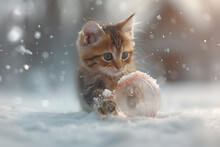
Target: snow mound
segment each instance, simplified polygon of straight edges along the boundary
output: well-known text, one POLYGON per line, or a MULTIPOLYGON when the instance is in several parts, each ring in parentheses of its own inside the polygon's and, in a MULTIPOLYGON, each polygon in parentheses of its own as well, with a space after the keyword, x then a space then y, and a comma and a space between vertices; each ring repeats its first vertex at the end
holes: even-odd
POLYGON ((0 132, 1 130, 0 138, 1 146, 32 147, 40 147, 38 146, 46 147, 50 146, 57 147, 66 146, 64 147, 77 146, 85 147, 92 146, 90 147, 103 146, 141 146, 139 147, 153 146, 164 147, 164 145, 169 146, 174 146, 178 145, 179 147, 192 146, 213 146, 219 144, 220 128, 220 109, 212 110, 195 110, 190 112, 178 113, 158 113, 157 117, 153 118, 140 117, 123 119, 118 117, 108 117, 104 120, 99 120, 98 116, 94 113, 79 112, 73 113, 60 113, 38 112, 31 112, 27 111, 24 115, 24 111, 19 111, 15 112, 11 109, 2 105, 0 108, 0 132), (8 117, 4 117, 7 112, 8 117))
POLYGON ((210 85, 198 83, 199 84, 181 84, 167 85, 161 88, 163 97, 160 110, 155 118, 140 117, 128 118, 112 117, 108 116, 106 119, 102 120, 94 113, 88 113, 80 111, 76 112, 65 111, 65 113, 61 113, 64 109, 74 111, 69 108, 76 107, 75 103, 63 96, 62 101, 66 101, 64 106, 61 105, 60 101, 51 101, 50 106, 46 109, 42 107, 35 107, 39 103, 33 100, 28 105, 24 105, 28 99, 23 99, 23 103, 18 106, 21 108, 14 107, 3 101, 3 100, 9 100, 9 98, 0 93, 1 100, 0 113, 0 146, 5 147, 15 147, 70 147, 76 146, 85 147, 106 147, 110 146, 121 147, 134 147, 132 146, 144 147, 148 146, 153 147, 162 147, 166 146, 173 147, 193 147, 197 146, 202 147, 218 147, 220 143, 220 99, 219 84, 210 85), (35 110, 29 109, 27 107, 36 109, 35 110), (203 91, 210 91, 208 92, 200 93, 203 91), (48 111, 46 112, 38 112, 40 111, 48 111))

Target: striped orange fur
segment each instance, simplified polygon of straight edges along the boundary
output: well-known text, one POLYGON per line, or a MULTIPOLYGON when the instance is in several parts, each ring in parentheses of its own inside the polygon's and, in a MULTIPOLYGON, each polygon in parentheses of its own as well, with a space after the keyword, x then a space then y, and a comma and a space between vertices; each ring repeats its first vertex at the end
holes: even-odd
POLYGON ((133 63, 133 53, 134 49, 133 34, 133 30, 134 14, 125 20, 116 24, 112 24, 102 25, 98 23, 94 20, 88 20, 84 25, 82 29, 79 33, 79 36, 77 42, 78 54, 79 58, 78 63, 79 70, 78 74, 79 86, 79 90, 81 93, 80 101, 84 110, 89 112, 95 110, 101 114, 107 114, 111 113, 115 111, 115 103, 113 97, 107 97, 101 94, 106 89, 113 91, 116 87, 118 81, 122 76, 131 73, 137 69, 133 63), (99 106, 95 107, 94 97, 99 99, 99 106))

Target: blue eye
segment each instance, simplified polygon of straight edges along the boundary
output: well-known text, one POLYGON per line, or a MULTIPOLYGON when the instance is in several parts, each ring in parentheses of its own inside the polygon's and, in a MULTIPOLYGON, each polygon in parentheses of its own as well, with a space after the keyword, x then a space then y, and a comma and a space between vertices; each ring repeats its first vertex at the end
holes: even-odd
POLYGON ((113 57, 111 53, 105 53, 104 52, 103 57, 106 61, 110 61, 114 58, 113 57))
POLYGON ((122 54, 122 59, 127 59, 129 54, 127 51, 124 51, 122 54))

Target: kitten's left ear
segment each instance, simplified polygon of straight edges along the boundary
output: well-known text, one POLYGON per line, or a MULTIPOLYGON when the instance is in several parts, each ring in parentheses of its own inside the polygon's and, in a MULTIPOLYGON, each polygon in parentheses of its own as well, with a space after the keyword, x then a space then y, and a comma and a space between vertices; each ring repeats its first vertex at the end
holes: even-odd
POLYGON ((120 28, 123 33, 127 34, 127 36, 131 39, 135 38, 134 37, 133 34, 134 22, 135 14, 133 14, 125 20, 117 24, 120 28))

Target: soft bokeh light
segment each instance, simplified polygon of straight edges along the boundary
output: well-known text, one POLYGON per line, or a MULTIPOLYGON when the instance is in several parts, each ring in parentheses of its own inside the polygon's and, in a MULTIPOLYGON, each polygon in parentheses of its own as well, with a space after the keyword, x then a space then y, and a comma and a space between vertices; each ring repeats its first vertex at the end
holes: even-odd
POLYGON ((22 32, 21 28, 17 27, 14 27, 9 31, 8 36, 9 41, 13 42, 17 42, 22 36, 22 32))

